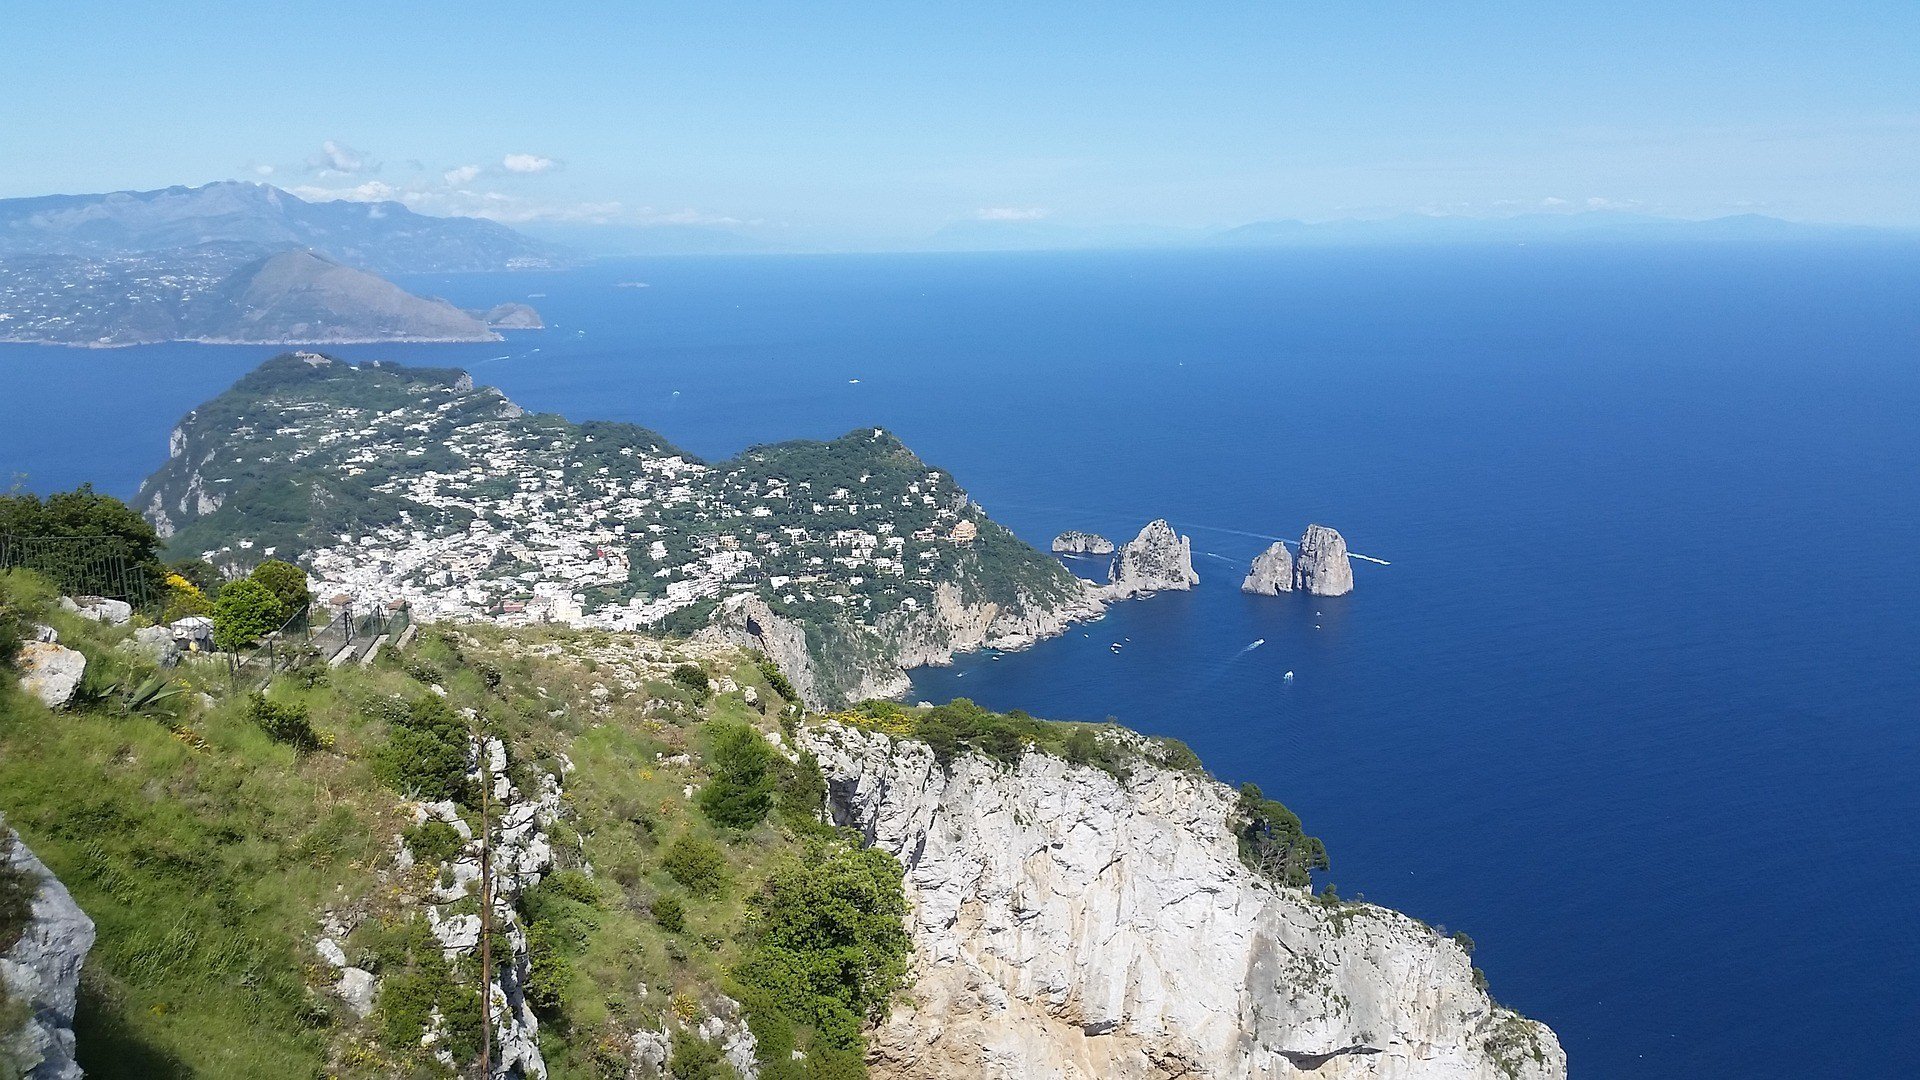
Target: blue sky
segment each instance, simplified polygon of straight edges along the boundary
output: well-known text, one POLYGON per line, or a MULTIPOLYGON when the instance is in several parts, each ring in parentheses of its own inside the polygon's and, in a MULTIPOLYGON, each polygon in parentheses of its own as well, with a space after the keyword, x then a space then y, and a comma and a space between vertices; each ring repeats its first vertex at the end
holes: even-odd
POLYGON ((480 212, 518 222, 701 223, 862 243, 923 236, 956 221, 1004 219, 1087 225, 1227 226, 1257 219, 1378 217, 1410 212, 1487 216, 1606 207, 1691 217, 1755 211, 1800 220, 1920 225, 1920 3, 1794 4, 966 3, 654 4, 337 3, 323 4, 18 4, 0 38, 0 196, 152 187, 233 177, 261 179, 307 194, 393 195, 429 212, 480 212))

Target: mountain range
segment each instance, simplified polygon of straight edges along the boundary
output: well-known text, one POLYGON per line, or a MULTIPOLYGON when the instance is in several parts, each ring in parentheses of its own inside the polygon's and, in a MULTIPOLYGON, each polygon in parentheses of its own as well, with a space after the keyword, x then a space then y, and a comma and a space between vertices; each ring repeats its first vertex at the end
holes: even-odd
POLYGON ((379 274, 435 273, 558 268, 574 261, 567 251, 485 219, 421 215, 396 202, 309 202, 271 185, 226 181, 195 187, 176 186, 152 191, 47 196, 0 200, 0 258, 27 255, 108 256, 191 248, 210 243, 252 246, 260 255, 294 248, 314 251, 342 264, 379 274))

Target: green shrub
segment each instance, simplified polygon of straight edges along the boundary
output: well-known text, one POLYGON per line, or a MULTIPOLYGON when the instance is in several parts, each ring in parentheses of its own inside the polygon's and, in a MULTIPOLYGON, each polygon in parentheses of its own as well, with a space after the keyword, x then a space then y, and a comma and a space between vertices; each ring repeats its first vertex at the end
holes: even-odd
POLYGON ((430 819, 420 825, 405 830, 403 838, 417 862, 429 865, 443 863, 453 860, 465 849, 466 842, 451 824, 437 819, 430 819))
POLYGON ((248 718, 272 739, 302 752, 317 749, 321 744, 321 739, 312 727, 305 707, 301 705, 276 703, 257 691, 248 698, 248 718))
POLYGON ((1251 867, 1277 881, 1290 886, 1306 887, 1311 885, 1311 871, 1329 869, 1329 859, 1320 839, 1305 835, 1299 818, 1281 803, 1264 798, 1256 784, 1244 784, 1229 824, 1238 838, 1241 858, 1251 867))
POLYGON ((662 868, 678 883, 696 896, 708 897, 717 894, 725 882, 726 870, 722 851, 713 841, 691 833, 683 833, 667 848, 662 858, 662 868))
POLYGON ((711 690, 709 677, 700 666, 690 663, 683 663, 672 669, 671 678, 673 682, 692 693, 698 701, 705 701, 711 690))
POLYGON ((790 762, 776 755, 775 764, 778 775, 776 802, 781 817, 789 826, 801 831, 823 830, 827 827, 819 820, 826 799, 827 785, 817 759, 811 752, 802 751, 797 762, 790 762))
POLYGON ((769 687, 786 702, 791 703, 799 701, 799 697, 795 688, 772 659, 763 655, 757 659, 756 666, 769 687))
POLYGON ((277 559, 268 559, 259 564, 249 576, 251 580, 265 587, 279 603, 282 613, 282 621, 304 610, 311 604, 313 597, 309 589, 308 576, 305 570, 292 563, 277 559))
POLYGON ((814 1030, 815 1046, 857 1054, 863 1047, 861 1031, 866 1022, 880 1018, 905 976, 909 942, 903 919, 907 911, 901 864, 881 850, 828 841, 809 847, 805 863, 791 863, 773 872, 755 906, 758 919, 750 950, 732 972, 737 983, 753 989, 751 1008, 769 1010, 814 1030))
POLYGON ((651 905, 652 917, 658 926, 670 933, 679 933, 685 928, 685 906, 675 897, 663 894, 655 898, 651 905))
POLYGON ((714 774, 699 794, 699 805, 709 818, 723 827, 738 830, 749 829, 763 821, 774 805, 774 763, 779 757, 763 737, 747 723, 715 723, 708 725, 713 742, 709 757, 714 774))
POLYGON ((735 1074, 725 1061, 719 1046, 699 1037, 696 1033, 682 1029, 674 1032, 671 1039, 671 1055, 668 1065, 668 1075, 675 1080, 730 1080, 735 1074))
POLYGON ((213 640, 217 649, 232 651, 252 645, 261 637, 279 627, 287 617, 275 595, 264 585, 249 579, 242 579, 226 585, 213 605, 213 640))
POLYGON ((467 778, 470 741, 467 723, 436 695, 428 694, 402 706, 396 699, 380 699, 369 711, 388 719, 388 742, 376 755, 375 770, 382 780, 404 795, 432 799, 453 799, 470 805, 475 799, 474 785, 467 778))

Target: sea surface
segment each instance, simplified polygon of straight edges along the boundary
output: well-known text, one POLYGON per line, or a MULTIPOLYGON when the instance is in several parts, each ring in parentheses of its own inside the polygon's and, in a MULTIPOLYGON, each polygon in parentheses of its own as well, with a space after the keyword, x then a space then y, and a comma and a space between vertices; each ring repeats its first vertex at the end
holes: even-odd
MULTIPOLYGON (((973 657, 916 679, 915 694, 1075 719, 1108 718, 1188 741, 1224 780, 1257 782, 1326 840, 1338 888, 1473 935, 1497 997, 1557 1028, 1578 1078, 1914 1077, 1920 1031, 1920 252, 1908 247, 1631 246, 1049 255, 693 258, 603 264, 563 273, 407 279, 404 283, 472 306, 526 298, 553 324, 500 345, 344 347, 338 355, 464 366, 529 408, 647 424, 698 455, 882 424, 959 478, 993 514, 1037 546, 1069 527, 1123 539, 1157 516, 1192 536, 1200 587, 1119 606, 1107 619, 1018 654, 973 657), (1338 527, 1358 553, 1356 592, 1340 599, 1242 596, 1237 585, 1254 553, 1313 521, 1338 527)), ((163 459, 174 420, 276 350, 165 345, 104 352, 0 345, 0 470, 43 492, 87 481, 124 496, 163 459)))

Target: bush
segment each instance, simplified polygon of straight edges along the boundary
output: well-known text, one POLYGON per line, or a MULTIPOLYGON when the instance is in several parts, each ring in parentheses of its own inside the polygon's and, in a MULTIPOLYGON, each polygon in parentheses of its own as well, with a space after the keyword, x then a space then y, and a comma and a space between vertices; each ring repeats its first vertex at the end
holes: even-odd
POLYGON ((311 725, 306 708, 302 705, 277 703, 256 692, 250 696, 248 704, 248 718, 275 741, 288 745, 303 752, 319 748, 321 740, 311 725))
POLYGON ((671 674, 671 681, 692 693, 698 701, 704 701, 710 693, 710 681, 705 671, 697 665, 690 663, 683 663, 674 668, 671 674))
POLYGON ((1318 838, 1306 836, 1299 818, 1281 803, 1264 798, 1256 784, 1243 784, 1230 825, 1239 839, 1241 858, 1251 867, 1284 885, 1310 887, 1312 871, 1329 869, 1329 861, 1323 844, 1318 838))
POLYGON ((417 862, 430 865, 444 863, 455 859, 465 848, 466 842, 451 824, 437 819, 430 819, 422 824, 408 829, 402 834, 408 848, 413 854, 417 862))
POLYGON ((907 911, 901 864, 882 851, 834 842, 812 846, 805 863, 792 863, 774 872, 755 905, 759 919, 751 949, 734 971, 736 981, 755 990, 749 1007, 774 1010, 794 1023, 812 1027, 818 1046, 857 1054, 863 1047, 861 1031, 866 1022, 880 1018, 905 977, 909 942, 903 919, 907 911))
POLYGON ((279 601, 267 587, 248 578, 231 583, 223 589, 213 606, 213 639, 217 649, 232 651, 254 644, 261 637, 279 627, 287 618, 279 601))
POLYGON ((23 870, 12 863, 16 841, 4 826, 0 824, 0 954, 5 954, 19 941, 32 918, 32 902, 38 891, 38 883, 23 870))
POLYGON ((755 663, 767 685, 786 702, 793 703, 799 700, 797 692, 791 683, 771 658, 762 655, 755 663))
POLYGON ((370 710, 385 717, 389 724, 387 744, 376 754, 375 774, 402 794, 429 799, 451 799, 471 805, 475 797, 474 785, 467 778, 470 742, 467 723, 438 696, 427 694, 403 706, 395 699, 383 699, 370 710))
POLYGON ((656 924, 662 929, 670 933, 679 933, 685 928, 685 906, 676 898, 670 895, 660 895, 654 899, 651 905, 652 916, 656 924))
POLYGON ((268 559, 259 564, 249 576, 251 580, 263 586, 272 593, 281 606, 283 621, 304 610, 311 604, 313 597, 309 589, 308 576, 305 570, 292 563, 277 559, 268 559))
POLYGON ((671 1038, 671 1055, 668 1065, 668 1075, 675 1080, 722 1080, 733 1075, 733 1071, 723 1059, 721 1048, 715 1044, 699 1037, 696 1033, 682 1029, 674 1032, 671 1038))
POLYGON ((690 833, 684 833, 668 847, 662 858, 662 868, 678 883, 696 896, 710 897, 718 893, 725 881, 725 863, 721 850, 713 841, 690 833))
POLYGON ((763 821, 774 804, 774 783, 773 766, 778 756, 756 730, 744 723, 709 724, 712 737, 711 760, 714 774, 699 794, 699 804, 709 818, 723 827, 738 830, 749 829, 763 821))
POLYGON ((776 804, 782 818, 789 826, 802 831, 825 830, 820 818, 826 800, 827 786, 816 757, 810 752, 802 751, 798 762, 790 762, 776 756, 775 763, 779 776, 776 804))

